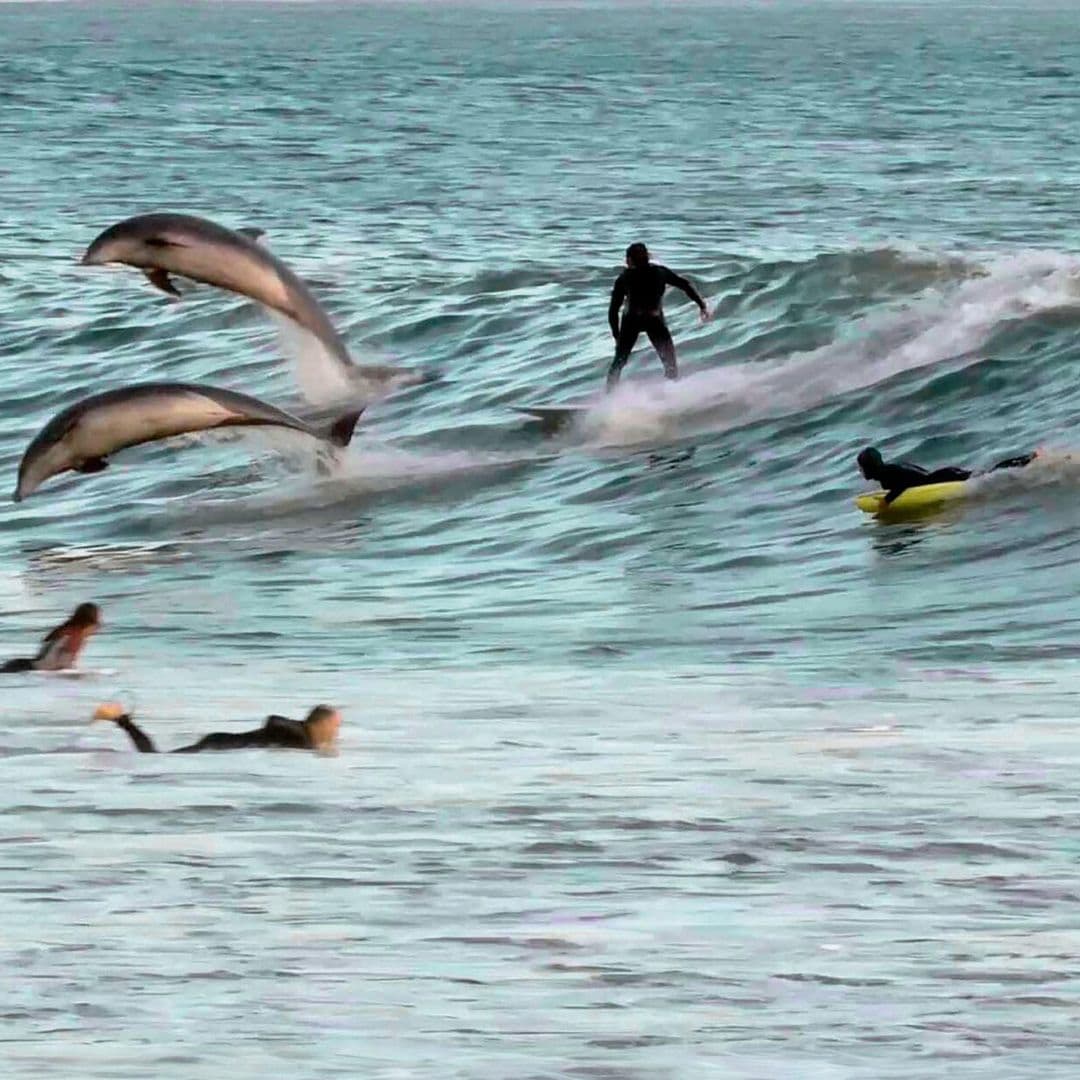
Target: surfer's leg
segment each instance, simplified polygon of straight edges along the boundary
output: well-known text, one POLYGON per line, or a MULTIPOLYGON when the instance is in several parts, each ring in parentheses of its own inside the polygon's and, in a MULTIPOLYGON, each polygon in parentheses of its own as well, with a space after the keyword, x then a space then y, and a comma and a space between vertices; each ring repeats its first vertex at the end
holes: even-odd
POLYGON ((965 481, 971 477, 971 471, 956 467, 943 467, 928 474, 917 486, 950 482, 965 481))
POLYGON ((1036 451, 1003 460, 992 466, 990 471, 994 471, 1004 469, 1021 468, 1028 465, 1038 456, 1038 452, 1036 451))
POLYGON ((657 353, 663 365, 665 379, 674 380, 678 378, 676 351, 672 337, 664 319, 660 317, 650 319, 645 328, 649 338, 657 353))
POLYGON ((619 381, 622 370, 625 366, 640 333, 640 326, 637 320, 628 313, 623 318, 616 344, 615 355, 608 372, 606 386, 608 392, 612 391, 619 381))

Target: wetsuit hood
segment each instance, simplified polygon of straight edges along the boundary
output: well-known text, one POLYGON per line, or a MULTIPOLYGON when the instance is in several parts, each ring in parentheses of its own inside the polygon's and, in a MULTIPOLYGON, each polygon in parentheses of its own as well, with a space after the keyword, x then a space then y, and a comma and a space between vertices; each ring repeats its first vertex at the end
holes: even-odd
POLYGON ((869 480, 875 480, 879 478, 884 462, 881 454, 875 447, 867 447, 858 454, 857 461, 858 466, 864 477, 869 480))

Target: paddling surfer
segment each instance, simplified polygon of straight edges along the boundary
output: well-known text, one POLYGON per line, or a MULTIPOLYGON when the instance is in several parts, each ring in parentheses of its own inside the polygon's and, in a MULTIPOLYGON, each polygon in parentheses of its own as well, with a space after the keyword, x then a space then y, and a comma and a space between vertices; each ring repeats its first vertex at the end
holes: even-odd
MULTIPOLYGON (((340 712, 330 706, 320 705, 313 708, 304 720, 300 721, 276 715, 269 716, 260 728, 242 732, 213 732, 188 745, 175 749, 171 753, 190 753, 255 748, 272 748, 326 751, 334 748, 341 722, 340 712)), ((158 753, 153 740, 136 724, 129 711, 119 704, 108 703, 97 707, 93 719, 113 722, 127 733, 136 749, 141 753, 158 753)))
MULTIPOLYGON (((864 478, 878 482, 886 493, 884 501, 887 506, 905 491, 911 488, 935 484, 967 481, 974 471, 954 466, 943 467, 932 471, 911 463, 903 462, 886 462, 877 448, 868 446, 857 456, 857 464, 864 478)), ((1038 450, 999 461, 987 471, 1024 467, 1032 462, 1039 454, 1038 450)))
POLYGON ((87 642, 101 627, 101 610, 95 603, 81 603, 69 618, 49 632, 43 639, 36 656, 29 658, 19 658, 5 662, 0 668, 0 672, 7 673, 34 671, 56 671, 74 668, 81 652, 87 642))

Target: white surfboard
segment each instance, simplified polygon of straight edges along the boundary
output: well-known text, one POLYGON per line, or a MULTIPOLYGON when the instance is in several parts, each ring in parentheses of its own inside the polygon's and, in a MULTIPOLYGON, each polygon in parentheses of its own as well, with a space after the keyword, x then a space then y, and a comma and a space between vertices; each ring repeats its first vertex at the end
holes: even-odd
POLYGON ((118 675, 118 669, 92 669, 69 668, 65 669, 26 672, 29 674, 51 678, 84 679, 88 678, 111 677, 118 675))

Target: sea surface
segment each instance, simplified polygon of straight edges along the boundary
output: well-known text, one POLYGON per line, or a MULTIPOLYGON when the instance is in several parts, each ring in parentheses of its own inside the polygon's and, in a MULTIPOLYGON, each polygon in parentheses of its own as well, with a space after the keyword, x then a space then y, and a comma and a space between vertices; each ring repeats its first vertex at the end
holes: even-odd
POLYGON ((81 600, 101 604, 106 626, 84 652, 81 677, 5 676, 0 724, 0 1073, 6 1078, 368 1078, 372 1080, 930 1080, 1075 1078, 1080 1057, 1080 737, 1080 433, 1080 33, 1074 5, 930 2, 509 5, 281 3, 0 4, 0 468, 10 491, 24 446, 50 416, 85 393, 147 379, 205 380, 296 407, 295 358, 264 311, 245 299, 199 286, 174 303, 128 268, 80 268, 80 253, 111 222, 163 208, 266 229, 268 245, 311 283, 360 361, 439 369, 444 379, 372 405, 339 471, 327 476, 296 450, 248 440, 133 449, 98 476, 64 476, 0 512, 0 650, 22 656, 81 600), (668 386, 644 343, 612 398, 597 399, 611 351, 605 308, 625 245, 637 238, 699 286, 717 313, 705 326, 677 292, 666 303, 685 377, 668 386), (855 453, 871 442, 889 457, 978 468, 1038 445, 1047 453, 1030 469, 977 482, 971 500, 919 522, 882 524, 857 512, 855 453), (339 754, 136 755, 118 729, 88 722, 96 703, 121 696, 164 748, 329 701, 345 716, 339 754), (582 422, 552 437, 511 407, 592 400, 582 422))

